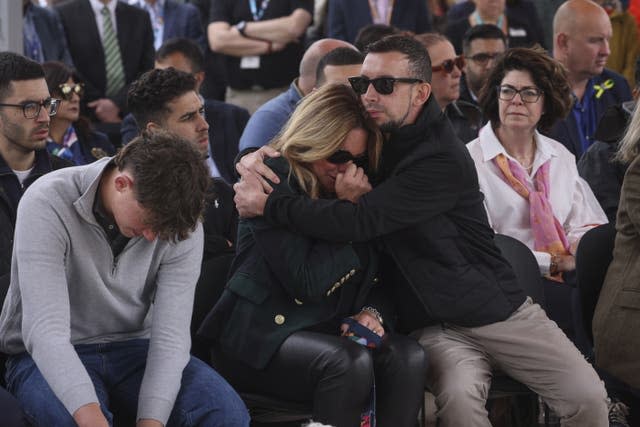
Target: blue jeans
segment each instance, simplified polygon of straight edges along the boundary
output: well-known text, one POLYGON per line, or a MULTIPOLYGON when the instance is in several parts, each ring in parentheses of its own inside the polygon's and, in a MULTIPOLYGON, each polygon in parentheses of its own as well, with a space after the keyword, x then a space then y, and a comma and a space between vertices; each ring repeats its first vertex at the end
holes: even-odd
MULTIPOLYGON (((118 419, 129 417, 134 419, 137 409, 138 396, 144 372, 149 344, 148 340, 131 340, 127 341, 101 344, 77 345, 75 349, 93 382, 101 408, 110 425, 113 425, 113 408, 118 419)), ((181 386, 168 422, 166 426, 236 427, 249 425, 249 415, 243 402, 230 385, 210 367, 192 356, 183 373, 181 386)), ((36 426, 49 427, 76 427, 76 422, 53 392, 28 352, 8 358, 6 378, 8 388, 20 402, 24 410, 35 422, 36 426)))

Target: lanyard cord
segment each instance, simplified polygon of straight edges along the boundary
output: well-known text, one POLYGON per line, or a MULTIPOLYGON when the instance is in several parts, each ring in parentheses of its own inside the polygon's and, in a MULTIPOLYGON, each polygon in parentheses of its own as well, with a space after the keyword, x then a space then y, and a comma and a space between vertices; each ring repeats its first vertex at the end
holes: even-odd
POLYGON ((270 0, 264 0, 261 2, 261 6, 259 10, 257 9, 256 0, 249 0, 249 4, 254 21, 259 21, 262 19, 263 15, 269 4, 270 0))

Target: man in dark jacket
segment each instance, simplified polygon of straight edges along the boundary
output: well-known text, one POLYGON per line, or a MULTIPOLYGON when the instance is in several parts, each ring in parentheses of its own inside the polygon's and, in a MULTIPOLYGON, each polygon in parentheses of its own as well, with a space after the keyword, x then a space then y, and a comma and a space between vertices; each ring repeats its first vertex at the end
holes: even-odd
POLYGON ((359 77, 351 80, 352 88, 359 93, 366 109, 387 136, 382 155, 381 175, 377 187, 358 199, 354 196, 356 166, 352 165, 336 179, 336 193, 341 200, 315 200, 273 192, 265 194, 260 182, 246 167, 267 150, 245 159, 238 168, 244 178, 236 186, 236 204, 242 216, 261 214, 271 223, 291 227, 304 234, 333 241, 364 241, 379 238, 382 249, 381 281, 394 284, 393 291, 385 299, 373 300, 357 318, 364 324, 370 324, 370 314, 419 340, 426 350, 429 363, 427 382, 435 396, 440 426, 490 426, 485 406, 493 368, 498 368, 534 389, 561 418, 565 426, 601 426, 607 423, 606 393, 594 370, 558 327, 521 289, 511 269, 493 242, 493 232, 488 223, 473 161, 431 95, 431 64, 424 48, 412 38, 393 36, 370 45, 359 77), (395 302, 397 311, 385 310, 380 300, 395 302))
MULTIPOLYGON (((17 207, 19 201, 26 188, 41 176, 54 169, 71 165, 66 161, 56 157, 50 157, 45 147, 48 133, 50 118, 57 110, 57 101, 51 99, 44 76, 44 72, 39 64, 20 55, 6 52, 0 54, 0 301, 4 301, 9 284, 12 249, 17 207)), ((20 427, 28 425, 18 404, 4 389, 0 388, 0 411, 8 427, 20 427)))
MULTIPOLYGON (((249 119, 249 112, 243 108, 217 100, 203 99, 205 112, 204 116, 209 126, 209 148, 207 160, 212 176, 220 177, 230 184, 236 181, 234 166, 234 160, 238 152, 239 139, 249 119)), ((194 76, 196 81, 196 92, 200 95, 200 88, 205 80, 204 57, 199 47, 194 41, 184 38, 175 38, 166 41, 156 52, 155 63, 155 69, 163 69, 171 67, 190 74, 194 76)), ((126 144, 139 134, 139 128, 132 114, 128 114, 124 119, 121 128, 122 144, 126 144)), ((139 127, 144 128, 144 123, 139 127)))

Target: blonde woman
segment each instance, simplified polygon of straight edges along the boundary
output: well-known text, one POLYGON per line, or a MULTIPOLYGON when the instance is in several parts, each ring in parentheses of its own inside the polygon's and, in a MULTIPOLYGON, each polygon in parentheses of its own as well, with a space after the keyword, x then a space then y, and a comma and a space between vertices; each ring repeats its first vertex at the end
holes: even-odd
MULTIPOLYGON (((384 288, 377 278, 377 256, 372 247, 364 244, 337 244, 314 240, 268 224, 262 217, 240 221, 237 254, 227 286, 221 298, 202 326, 200 333, 214 339, 214 365, 237 390, 270 395, 290 401, 312 403, 314 420, 339 427, 360 426, 361 414, 369 404, 375 377, 377 426, 413 426, 419 409, 426 366, 422 347, 408 338, 386 333, 384 321, 375 310, 364 307, 369 294, 383 292, 384 288), (384 339, 374 351, 340 335, 346 331, 342 319, 354 313, 357 322, 384 339)), ((280 177, 280 184, 270 184, 291 195, 305 194, 312 198, 336 198, 335 184, 347 175, 361 182, 362 194, 370 189, 366 173, 377 168, 381 146, 381 135, 352 90, 345 85, 328 85, 305 97, 272 145, 282 156, 265 162, 280 177)))

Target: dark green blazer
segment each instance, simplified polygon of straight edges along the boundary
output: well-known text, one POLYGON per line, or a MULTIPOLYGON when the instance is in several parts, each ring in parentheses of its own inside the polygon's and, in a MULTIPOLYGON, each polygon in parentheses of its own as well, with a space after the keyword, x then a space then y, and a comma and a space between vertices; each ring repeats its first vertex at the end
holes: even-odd
MULTIPOLYGON (((228 354, 258 369, 265 366, 284 340, 293 332, 330 320, 336 315, 337 307, 351 306, 351 313, 358 312, 363 305, 372 285, 376 282, 377 258, 373 249, 366 244, 355 248, 350 244, 328 242, 309 238, 286 229, 268 224, 262 217, 240 220, 236 256, 231 267, 230 278, 220 299, 204 321, 199 331, 200 336, 214 340, 228 354), (359 255, 364 253, 367 265, 362 265, 359 255), (341 292, 349 286, 358 287, 351 292, 341 292), (351 295, 351 301, 342 301, 343 295, 351 295)), ((274 185, 280 191, 297 195, 302 194, 293 177, 288 177, 289 167, 285 158, 269 159, 268 164, 280 178, 280 184, 274 185)))

